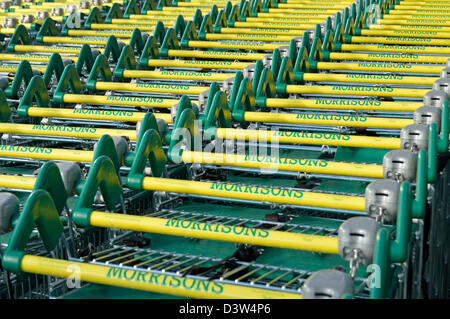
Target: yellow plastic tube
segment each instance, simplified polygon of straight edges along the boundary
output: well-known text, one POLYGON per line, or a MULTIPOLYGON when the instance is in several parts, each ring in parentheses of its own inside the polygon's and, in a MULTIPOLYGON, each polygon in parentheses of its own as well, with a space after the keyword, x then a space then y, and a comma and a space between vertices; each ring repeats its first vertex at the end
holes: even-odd
POLYGON ((400 45, 394 43, 394 44, 363 45, 351 44, 341 44, 341 51, 365 51, 380 52, 403 53, 410 53, 431 54, 450 55, 450 48, 444 47, 438 47, 426 46, 422 44, 418 45, 400 45))
POLYGON ((399 138, 362 136, 344 135, 335 133, 307 132, 275 131, 218 128, 216 132, 216 137, 224 139, 230 139, 252 141, 262 141, 274 143, 304 144, 311 145, 322 145, 337 146, 358 147, 376 148, 391 149, 400 149, 401 143, 399 138))
POLYGON ((169 70, 165 71, 159 71, 137 70, 123 70, 123 78, 133 78, 156 79, 177 79, 188 80, 211 81, 223 81, 236 76, 232 73, 218 73, 206 72, 184 71, 173 71, 169 70))
POLYGON ((36 179, 35 177, 18 176, 10 175, 0 175, 0 187, 3 188, 11 188, 20 189, 33 190, 36 179))
POLYGON ((434 39, 448 39, 450 36, 450 32, 441 31, 415 30, 389 30, 361 29, 361 36, 386 36, 399 37, 403 36, 410 37, 419 37, 434 39))
POLYGON ((283 298, 290 299, 301 299, 301 295, 297 294, 244 286, 240 286, 213 281, 209 281, 187 277, 164 274, 158 274, 131 269, 125 270, 121 270, 111 266, 107 266, 90 264, 29 255, 24 255, 21 261, 21 270, 26 273, 31 273, 64 278, 72 278, 79 275, 79 280, 99 284, 154 292, 193 298, 257 299, 270 298, 279 299, 283 298))
POLYGON ((388 128, 391 129, 400 129, 406 126, 414 123, 414 119, 387 118, 377 117, 371 117, 352 115, 336 115, 305 113, 299 113, 295 114, 291 113, 252 112, 245 112, 244 117, 244 121, 255 122, 262 122, 283 123, 292 124, 315 125, 347 126, 354 127, 388 128))
MULTIPOLYGON (((63 53, 70 54, 79 54, 81 47, 76 47, 54 46, 50 46, 28 45, 14 45, 14 51, 17 52, 37 52, 56 53, 65 54, 63 53)), ((102 53, 103 53, 104 49, 102 48, 97 49, 102 53)))
POLYGON ((395 88, 375 86, 367 87, 369 86, 349 86, 343 85, 325 86, 297 85, 286 85, 286 93, 293 94, 318 94, 363 96, 404 97, 408 97, 423 98, 426 93, 430 91, 429 89, 395 88))
POLYGON ((413 112, 424 104, 420 102, 399 102, 383 101, 364 99, 334 99, 330 98, 314 99, 293 99, 271 98, 267 98, 265 106, 273 108, 302 108, 325 109, 356 110, 366 110, 389 111, 406 111, 413 112))
MULTIPOLYGON (((41 40, 45 43, 54 43, 75 44, 80 44, 101 45, 106 45, 108 39, 104 37, 93 38, 87 37, 66 37, 48 36, 44 36, 41 40)), ((128 39, 121 39, 120 41, 125 43, 126 44, 130 43, 128 39)))
MULTIPOLYGON (((144 112, 120 111, 95 110, 89 109, 65 109, 49 108, 29 107, 27 115, 31 117, 53 117, 68 118, 79 119, 102 120, 116 121, 137 122, 143 119, 146 113, 144 112)), ((168 123, 172 123, 171 115, 164 113, 153 113, 156 119, 161 119, 168 123)))
MULTIPOLYGON (((274 42, 288 42, 294 37, 287 35, 288 36, 283 35, 269 34, 253 34, 239 33, 235 34, 219 33, 209 33, 204 36, 206 40, 220 40, 243 41, 251 41, 274 42)), ((309 28, 304 28, 307 29, 309 28)))
POLYGON ((433 56, 429 55, 407 54, 378 53, 358 53, 336 52, 330 52, 330 59, 335 60, 356 60, 373 61, 396 62, 428 63, 445 64, 447 60, 450 56, 433 56))
POLYGON ((380 37, 354 36, 353 35, 351 39, 352 43, 368 43, 391 44, 398 44, 405 45, 403 44, 409 45, 413 44, 417 45, 434 46, 450 46, 450 39, 436 39, 429 37, 412 37, 397 35, 398 36, 386 37, 380 37))
POLYGON ((274 28, 282 28, 284 27, 293 30, 304 30, 312 28, 318 23, 314 21, 318 21, 321 19, 310 19, 313 21, 307 21, 310 23, 305 23, 299 24, 299 23, 277 22, 236 22, 234 23, 234 27, 239 28, 269 28, 267 29, 274 28))
POLYGON ((411 76, 407 76, 392 74, 364 74, 358 73, 338 74, 330 73, 332 74, 322 73, 303 73, 303 81, 322 82, 340 82, 363 83, 397 84, 431 85, 440 77, 429 77, 411 76))
POLYGON ((95 105, 106 105, 129 106, 149 107, 162 108, 170 108, 180 101, 176 99, 170 99, 154 97, 143 97, 114 95, 106 96, 94 95, 72 94, 64 94, 63 99, 64 103, 83 103, 95 105))
POLYGON ((425 65, 420 65, 395 63, 371 62, 366 62, 355 63, 325 62, 317 62, 317 68, 321 70, 334 70, 357 71, 366 71, 389 72, 413 73, 434 74, 439 74, 443 68, 443 66, 425 65))
POLYGON ((168 57, 182 57, 193 58, 202 59, 200 58, 207 59, 220 59, 233 60, 237 59, 239 60, 254 61, 262 59, 266 54, 260 53, 243 52, 221 51, 208 51, 186 50, 168 50, 168 57))
POLYGON ((311 251, 323 253, 334 254, 338 254, 338 239, 335 237, 311 235, 258 229, 254 229, 246 227, 232 226, 191 221, 179 219, 168 219, 152 217, 138 216, 93 211, 90 215, 90 226, 109 228, 115 228, 140 232, 144 232, 155 233, 174 236, 179 236, 221 241, 241 243, 252 245, 311 251))
POLYGON ((93 157, 93 152, 89 151, 68 149, 62 149, 48 148, 33 146, 20 146, 0 145, 0 157, 30 158, 33 159, 54 160, 73 161, 87 162, 91 162, 93 157))
POLYGON ((55 136, 66 137, 83 138, 90 139, 99 138, 104 135, 117 136, 125 136, 132 140, 136 140, 136 130, 112 129, 108 129, 89 127, 81 127, 63 126, 51 125, 29 124, 3 123, 0 123, 0 131, 3 133, 34 135, 55 136))
POLYGON ((244 41, 225 42, 213 41, 194 41, 192 40, 188 42, 188 47, 195 48, 203 48, 236 49, 259 50, 267 50, 272 51, 279 47, 281 44, 273 43, 268 43, 244 41))
POLYGON ((145 92, 166 93, 189 94, 199 94, 209 89, 210 87, 193 86, 173 84, 174 85, 166 84, 140 83, 129 83, 107 82, 96 82, 94 87, 98 90, 107 90, 124 91, 145 92))
POLYGON ((148 59, 148 67, 177 67, 192 68, 215 69, 229 69, 233 70, 238 69, 243 69, 253 63, 247 62, 220 61, 208 60, 180 60, 158 59, 148 59))
POLYGON ((270 156, 255 156, 232 154, 225 154, 189 151, 183 151, 181 160, 185 163, 197 163, 215 165, 223 165, 237 167, 241 167, 285 171, 304 172, 322 174, 366 177, 371 178, 382 178, 383 174, 383 169, 381 165, 371 164, 364 164, 328 161, 317 159, 306 159, 286 158, 270 156))
POLYGON ((346 210, 365 211, 365 197, 321 193, 305 192, 294 189, 272 187, 266 186, 256 186, 228 183, 204 182, 152 177, 143 177, 142 188, 146 190, 172 192, 177 193, 219 197, 255 201, 305 206, 342 209, 346 210))

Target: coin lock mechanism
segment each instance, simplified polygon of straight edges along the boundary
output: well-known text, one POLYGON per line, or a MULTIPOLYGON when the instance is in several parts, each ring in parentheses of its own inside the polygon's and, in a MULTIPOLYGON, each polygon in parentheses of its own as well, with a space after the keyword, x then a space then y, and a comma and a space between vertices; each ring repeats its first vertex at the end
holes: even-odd
POLYGON ((272 65, 273 57, 272 53, 271 55, 265 55, 262 60, 262 61, 264 68, 266 68, 270 69, 272 65))
POLYGON ((75 187, 77 183, 81 180, 82 176, 82 172, 80 167, 77 163, 73 162, 58 162, 56 164, 59 169, 61 176, 66 192, 67 196, 70 197, 75 194, 75 187))
MULTIPOLYGON (((228 100, 232 99, 231 98, 232 90, 234 82, 234 77, 231 77, 223 81, 223 90, 226 95, 228 100)), ((244 77, 245 75, 245 69, 244 71, 244 77)))
POLYGON ((340 299, 347 295, 353 295, 354 291, 353 285, 353 281, 350 275, 346 273, 333 269, 324 269, 314 273, 306 280, 301 289, 302 291, 302 297, 305 299, 340 299))
POLYGON ((429 126, 434 123, 437 127, 439 131, 440 130, 441 124, 441 113, 442 113, 441 109, 436 107, 430 106, 422 106, 415 111, 413 115, 415 125, 416 124, 421 124, 429 126))
POLYGON ((444 104, 444 102, 448 100, 448 95, 443 91, 433 89, 425 94, 423 101, 425 106, 430 106, 435 107, 442 108, 444 104))
POLYGON ((16 195, 8 192, 0 192, 0 235, 4 234, 10 231, 11 223, 12 216, 19 212, 20 202, 16 195))
POLYGON ((365 194, 365 198, 366 212, 377 221, 383 223, 394 223, 396 220, 400 189, 400 183, 391 179, 380 179, 371 183, 366 187, 365 194))
POLYGON ((406 181, 414 181, 416 177, 417 165, 417 156, 413 153, 409 151, 405 150, 393 150, 385 154, 383 158, 383 178, 387 179, 391 179, 395 180, 399 182, 406 181))
POLYGON ((428 148, 428 138, 429 134, 428 130, 428 126, 423 124, 410 124, 402 129, 400 133, 401 149, 408 150, 412 152, 417 153, 419 150, 428 148))
POLYGON ((338 251, 340 256, 345 260, 349 262, 350 268, 350 274, 351 278, 355 278, 356 271, 361 264, 368 265, 372 263, 377 232, 381 225, 374 219, 369 217, 352 217, 340 225, 338 232, 338 251))

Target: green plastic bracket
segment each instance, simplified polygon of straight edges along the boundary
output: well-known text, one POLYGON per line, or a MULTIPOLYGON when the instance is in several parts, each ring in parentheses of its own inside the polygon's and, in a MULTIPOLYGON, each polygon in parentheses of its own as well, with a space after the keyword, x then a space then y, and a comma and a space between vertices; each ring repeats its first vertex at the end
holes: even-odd
POLYGON ((271 0, 263 0, 262 3, 262 7, 265 13, 268 9, 273 8, 277 8, 278 6, 276 2, 277 1, 271 0))
POLYGON ((415 218, 423 219, 425 214, 425 210, 427 195, 427 154, 426 150, 420 150, 418 156, 418 160, 416 178, 416 185, 415 198, 412 203, 412 217, 415 218))
POLYGON ((3 90, 0 89, 0 122, 8 122, 12 114, 11 109, 7 101, 7 99, 3 91, 3 90))
POLYGON ((117 153, 113 139, 108 135, 104 135, 100 137, 100 138, 95 149, 92 162, 93 162, 98 158, 104 155, 109 157, 113 163, 115 168, 116 172, 118 172, 120 168, 122 163, 119 161, 117 153))
POLYGON ((228 17, 229 16, 233 6, 234 5, 230 2, 232 1, 228 1, 225 6, 224 9, 226 17, 228 17))
MULTIPOLYGON (((184 95, 185 96, 182 96, 178 103, 177 114, 176 112, 175 118, 173 122, 175 122, 173 124, 174 128, 178 126, 179 125, 178 123, 180 120, 182 112, 186 109, 194 110, 193 109, 192 104, 190 99, 189 97, 184 95)), ((170 138, 171 132, 168 132, 167 135, 167 139, 165 135, 165 137, 163 137, 169 144, 170 142, 170 138)))
POLYGON ((140 12, 139 8, 135 0, 131 0, 129 1, 124 13, 123 14, 123 18, 128 20, 131 14, 138 15, 140 12))
POLYGON ((112 23, 112 19, 121 19, 123 18, 123 14, 120 6, 118 3, 114 3, 111 7, 105 19, 105 23, 112 23))
POLYGON ((335 51, 335 48, 333 40, 334 36, 334 32, 331 30, 327 30, 325 33, 323 41, 321 51, 322 49, 322 61, 329 61, 330 59, 330 52, 335 51))
POLYGON ((172 6, 171 0, 159 0, 158 4, 157 5, 157 10, 162 10, 162 7, 168 7, 172 6))
POLYGON ((148 63, 150 59, 158 59, 160 55, 160 54, 156 38, 152 36, 149 36, 147 40, 143 50, 139 61, 139 65, 142 67, 148 67, 148 63))
POLYGON ((223 92, 217 91, 211 100, 209 96, 208 99, 212 101, 205 111, 205 114, 203 118, 203 129, 207 130, 213 126, 215 130, 218 127, 224 128, 227 127, 231 127, 231 114, 226 94, 223 92))
POLYGON ((76 69, 73 65, 68 65, 64 70, 53 96, 53 101, 57 103, 64 103, 63 98, 66 93, 81 94, 83 90, 83 86, 79 74, 76 69))
POLYGON ((153 33, 154 38, 158 41, 159 45, 162 45, 163 42, 165 37, 166 37, 166 31, 164 25, 161 21, 160 22, 159 20, 154 29, 154 35, 153 33))
POLYGON ((157 9, 157 8, 156 4, 154 0, 145 0, 144 2, 141 10, 141 14, 146 15, 147 13, 147 11, 153 11, 157 9))
POLYGON ((76 68, 77 72, 81 75, 84 71, 89 74, 92 69, 94 62, 94 60, 91 48, 88 44, 83 44, 80 51, 78 59, 76 63, 76 68))
POLYGON ((366 20, 363 20, 364 16, 364 14, 362 10, 358 9, 356 15, 354 22, 354 35, 358 35, 357 36, 361 35, 361 29, 364 28, 364 21, 366 20))
POLYGON ((219 12, 217 5, 215 4, 213 4, 211 8, 211 10, 209 14, 213 22, 214 21, 215 21, 218 15, 218 10, 219 12))
MULTIPOLYGON (((275 49, 272 54, 272 58, 271 69, 273 74, 275 78, 277 77, 279 72, 280 72, 281 68, 282 61, 281 56, 279 49, 275 49)), ((289 57, 286 57, 286 58, 290 60, 289 57)))
POLYGON ((268 12, 268 8, 266 9, 263 8, 261 0, 253 0, 251 3, 251 13, 253 17, 257 17, 258 16, 258 12, 268 12))
POLYGON ((336 27, 333 41, 334 51, 341 51, 341 44, 345 42, 344 29, 343 24, 339 23, 336 27))
POLYGON ((180 46, 183 47, 188 47, 188 45, 189 41, 194 40, 198 40, 198 37, 196 29, 194 22, 190 21, 189 20, 186 27, 180 42, 180 46))
POLYGON ((379 9, 380 15, 381 13, 384 17, 384 15, 389 13, 389 7, 387 6, 385 1, 381 0, 380 0, 378 4, 379 5, 379 9))
POLYGON ((354 20, 351 16, 347 21, 345 26, 344 33, 344 43, 351 43, 352 36, 355 35, 354 24, 354 20))
POLYGON ((203 19, 202 23, 198 32, 198 38, 201 40, 205 40, 206 38, 206 33, 213 33, 214 31, 213 22, 212 24, 213 19, 210 14, 206 14, 203 19))
POLYGON ((197 28, 200 28, 201 24, 203 20, 203 16, 201 10, 199 9, 198 8, 195 12, 194 17, 193 15, 192 20, 195 24, 197 28))
POLYGON ((437 126, 434 122, 430 126, 429 131, 428 154, 428 173, 427 171, 428 182, 432 183, 436 181, 437 173, 437 153, 438 133, 437 126))
POLYGON ((63 226, 51 195, 46 190, 35 190, 29 197, 26 202, 23 210, 19 217, 17 224, 8 243, 8 246, 3 255, 2 262, 4 269, 14 272, 21 272, 21 262, 23 257, 26 253, 24 251, 33 229, 37 227, 40 237, 47 251, 51 251, 56 247, 63 232, 63 226))
POLYGON ((256 105, 259 107, 265 107, 266 105, 266 99, 275 97, 276 93, 277 93, 276 88, 275 82, 271 70, 267 69, 263 69, 261 76, 261 80, 256 88, 256 105))
POLYGON ((194 149, 195 141, 200 142, 200 135, 198 127, 195 124, 196 117, 194 111, 191 109, 184 109, 181 114, 178 118, 170 135, 170 139, 169 148, 167 153, 170 160, 176 163, 182 163, 181 156, 183 149, 190 150, 194 149))
POLYGON ((160 50, 160 54, 165 57, 168 56, 168 50, 176 50, 180 48, 180 44, 179 44, 175 30, 173 28, 169 28, 166 34, 160 50))
POLYGON ((411 233, 411 187, 409 182, 403 182, 400 187, 400 191, 395 240, 391 240, 391 235, 389 230, 383 227, 378 232, 375 245, 373 263, 378 266, 381 271, 378 275, 380 280, 378 285, 374 285, 370 290, 370 298, 375 299, 383 299, 387 297, 391 274, 392 272, 391 263, 397 263, 405 261, 406 257, 407 257, 408 245, 411 233))
POLYGON ((221 9, 219 12, 214 24, 213 29, 214 32, 219 34, 222 27, 226 28, 228 26, 227 23, 227 17, 226 13, 224 9, 221 9))
POLYGON ((62 211, 66 203, 67 197, 64 184, 58 167, 54 162, 48 161, 41 167, 35 183, 33 189, 33 191, 41 189, 46 191, 50 194, 53 199, 56 208, 59 215, 62 211))
POLYGON ((46 36, 57 36, 58 34, 55 21, 54 20, 50 18, 46 18, 36 37, 36 42, 41 43, 43 43, 43 37, 46 36))
POLYGON ((174 29, 177 35, 177 36, 181 37, 183 34, 186 27, 186 23, 182 15, 178 15, 174 24, 174 29))
POLYGON ((35 100, 39 107, 48 107, 50 102, 50 97, 48 93, 46 85, 42 77, 38 76, 34 76, 27 87, 23 96, 21 99, 17 109, 17 114, 24 117, 28 116, 28 109, 32 104, 35 100))
POLYGON ((32 41, 30 36, 27 30, 24 25, 20 25, 18 26, 17 26, 9 42, 8 41, 7 50, 10 52, 15 52, 15 45, 30 45, 32 41))
POLYGON ((264 69, 265 69, 261 60, 257 60, 259 61, 256 61, 253 76, 253 80, 252 82, 253 88, 257 88, 259 84, 261 81, 261 76, 264 69))
POLYGON ((61 57, 59 53, 53 53, 50 59, 45 72, 43 76, 44 81, 47 87, 51 86, 51 81, 54 75, 58 82, 61 78, 62 74, 64 70, 64 64, 61 57))
POLYGON ((449 116, 449 112, 448 101, 445 101, 443 107, 442 106, 441 119, 441 127, 440 132, 441 136, 438 141, 438 145, 437 148, 439 153, 446 153, 448 152, 449 142, 449 123, 450 119, 449 116))
POLYGON ((233 106, 231 110, 232 119, 236 121, 242 122, 246 121, 245 120, 244 116, 246 111, 255 111, 257 103, 252 85, 249 79, 244 78, 240 84, 236 97, 234 100, 233 106))
POLYGON ((141 54, 144 47, 142 33, 139 28, 135 28, 132 33, 129 44, 128 45, 132 47, 135 52, 139 55, 141 54))
POLYGON ((398 210, 396 230, 395 240, 391 242, 390 250, 390 254, 391 262, 396 263, 402 262, 406 260, 408 253, 408 245, 411 233, 411 225, 412 221, 411 214, 411 207, 412 199, 411 186, 408 182, 404 182, 400 187, 399 203, 398 210))
MULTIPOLYGON (((144 136, 146 131, 150 129, 152 129, 158 131, 158 128, 157 121, 153 113, 147 112, 144 117, 140 122, 141 124, 139 132, 139 134, 137 137, 136 145, 139 145, 143 139, 143 135, 144 136)), ((130 165, 126 165, 130 167, 132 166, 130 165)))
POLYGON ((292 84, 296 83, 296 78, 301 76, 299 74, 295 75, 294 76, 293 68, 291 60, 287 57, 285 57, 282 61, 281 66, 279 70, 278 75, 276 75, 276 83, 275 81, 276 92, 283 93, 287 92, 286 91, 286 87, 288 84, 292 84))
MULTIPOLYGON (((247 17, 252 17, 251 7, 249 2, 246 1, 242 2, 241 0, 241 5, 239 6, 240 10, 240 20, 244 22, 245 22, 247 17)), ((234 25, 229 24, 230 27, 233 27, 234 25)))
POLYGON ((104 51, 103 55, 108 59, 110 59, 114 62, 116 63, 121 53, 117 39, 114 35, 110 35, 108 38, 104 51))
MULTIPOLYGON (((103 23, 103 21, 100 10, 96 7, 95 7, 91 9, 89 14, 87 18, 84 23, 84 28, 87 29, 91 29, 91 27, 92 23, 99 24, 99 23, 103 23)), ((66 25, 65 23, 63 30, 63 33, 66 29, 66 25)))
POLYGON ((385 228, 381 228, 378 232, 376 238, 376 242, 374 252, 373 263, 379 267, 378 278, 378 285, 373 285, 370 289, 370 299, 382 299, 386 298, 387 292, 387 285, 389 285, 389 280, 391 272, 389 251, 390 243, 390 232, 385 228))
POLYGON ((310 72, 311 68, 310 67, 310 62, 308 56, 308 51, 306 47, 302 46, 301 47, 297 55, 297 58, 294 67, 294 73, 295 75, 300 73, 309 72, 310 72))
POLYGON ((238 22, 241 21, 241 18, 238 5, 234 5, 231 9, 229 16, 228 14, 227 24, 229 27, 233 27, 234 26, 234 22, 238 22))
POLYGON ((99 55, 96 59, 93 67, 89 75, 88 79, 86 83, 86 87, 90 90, 95 90, 96 84, 96 83, 99 79, 102 81, 107 82, 111 82, 112 80, 112 74, 107 58, 103 55, 99 55))
POLYGON ((122 194, 122 188, 117 174, 115 170, 113 162, 106 156, 99 156, 93 163, 89 171, 89 174, 84 182, 84 186, 73 211, 73 220, 75 224, 86 227, 90 225, 90 215, 96 194, 99 189, 102 195, 107 210, 112 211, 114 210, 122 194))
MULTIPOLYGON (((241 84, 244 78, 243 74, 241 71, 237 71, 234 78, 233 84, 229 101, 229 106, 230 110, 232 110, 234 106, 234 103, 238 94, 241 84)), ((211 87, 210 94, 213 93, 212 97, 213 96, 215 95, 215 92, 212 92, 213 87, 211 87)), ((251 90, 253 90, 253 87, 251 87, 251 90)), ((215 84, 217 83, 213 83, 213 85, 215 84)), ((208 98, 209 100, 209 95, 208 98)))
MULTIPOLYGON (((310 49, 310 53, 308 58, 309 62, 310 71, 315 72, 317 69, 317 62, 319 61, 323 61, 322 42, 321 38, 317 35, 314 39, 310 49)), ((316 34, 318 34, 317 31, 316 34)))
POLYGON ((142 190, 142 181, 144 177, 143 173, 148 161, 152 172, 152 176, 158 177, 162 176, 167 160, 165 153, 162 147, 161 137, 156 130, 148 129, 142 137, 142 142, 138 145, 133 163, 127 177, 127 186, 136 190, 142 190))
POLYGON ((131 46, 127 45, 123 49, 113 74, 115 78, 123 78, 123 74, 125 70, 135 70, 137 65, 133 50, 131 46))
POLYGON ((27 87, 31 80, 33 76, 33 72, 30 63, 26 60, 22 60, 19 65, 11 85, 5 88, 5 95, 9 98, 18 98, 19 91, 23 84, 23 87, 27 87))

